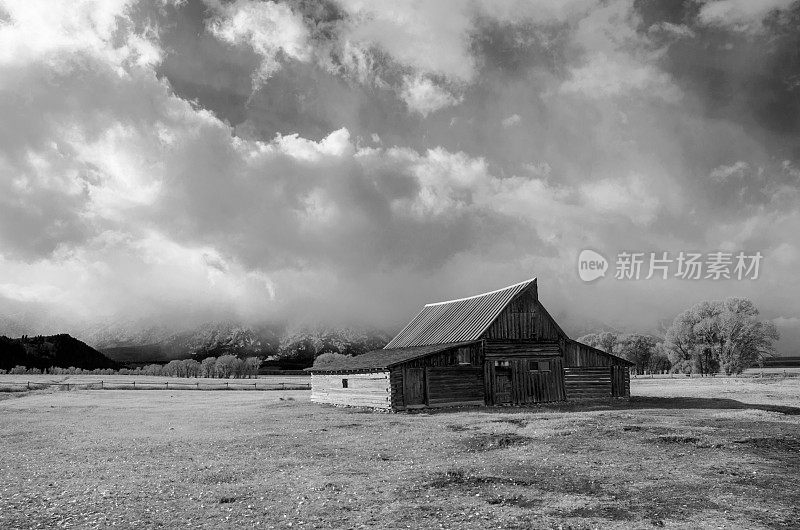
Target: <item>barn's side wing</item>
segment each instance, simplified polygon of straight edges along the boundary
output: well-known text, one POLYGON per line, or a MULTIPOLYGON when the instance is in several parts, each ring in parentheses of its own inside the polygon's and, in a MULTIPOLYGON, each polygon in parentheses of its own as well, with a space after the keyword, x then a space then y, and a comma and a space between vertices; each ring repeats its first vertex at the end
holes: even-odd
POLYGON ((565 352, 565 379, 568 399, 594 399, 611 396, 616 397, 630 397, 630 370, 631 362, 598 349, 574 340, 567 340, 565 352))

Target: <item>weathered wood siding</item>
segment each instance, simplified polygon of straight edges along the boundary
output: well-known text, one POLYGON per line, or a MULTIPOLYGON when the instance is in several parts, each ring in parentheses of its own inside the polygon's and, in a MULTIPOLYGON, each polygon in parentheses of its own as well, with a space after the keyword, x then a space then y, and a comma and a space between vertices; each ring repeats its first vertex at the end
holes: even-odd
POLYGON ((484 357, 482 344, 477 343, 472 345, 456 348, 406 362, 399 366, 392 368, 390 378, 391 400, 392 407, 399 410, 421 406, 435 407, 462 404, 484 404, 483 361, 484 357), (421 377, 424 387, 424 398, 421 403, 409 403, 407 397, 408 391, 416 388, 416 383, 421 377), (414 381, 408 379, 413 377, 414 381))
POLYGON ((483 338, 491 339, 537 340, 537 334, 536 315, 537 301, 534 293, 529 290, 523 292, 510 302, 484 333, 483 338))
POLYGON ((390 397, 391 407, 396 410, 401 410, 405 408, 404 387, 404 371, 402 367, 395 367, 390 372, 390 397))
POLYGON ((422 368, 415 368, 397 367, 391 371, 390 380, 390 401, 393 408, 399 410, 422 406, 436 407, 466 404, 485 404, 484 389, 483 368, 479 366, 456 366, 430 366, 422 368), (407 379, 413 375, 415 378, 420 371, 424 388, 424 399, 422 403, 407 403, 406 396, 408 392, 407 387, 410 383, 407 379))
POLYGON ((483 362, 483 349, 481 343, 476 343, 465 347, 451 349, 435 354, 403 363, 403 366, 416 368, 420 367, 443 366, 456 366, 464 362, 474 366, 481 366, 483 362))
POLYGON ((427 405, 432 407, 449 406, 460 404, 471 404, 484 405, 484 384, 482 368, 469 366, 451 366, 449 367, 432 367, 426 368, 427 405))
POLYGON ((561 329, 549 313, 540 302, 537 301, 536 308, 536 315, 537 339, 543 341, 563 341, 567 338, 565 333, 561 329))
POLYGON ((624 362, 597 349, 572 340, 567 340, 565 346, 565 366, 570 367, 594 367, 618 365, 626 366, 624 362))
POLYGON ((566 335, 545 308, 538 300, 535 289, 529 289, 510 302, 483 334, 482 338, 489 340, 499 339, 512 340, 555 341, 566 339, 566 335))
POLYGON ((547 357, 560 356, 559 344, 547 342, 486 340, 484 343, 484 354, 487 359, 491 358, 496 359, 500 358, 504 359, 519 358, 547 357))
POLYGON ((312 387, 311 402, 323 403, 380 408, 390 408, 391 404, 390 372, 384 372, 362 373, 312 374, 312 387), (343 380, 347 380, 347 388, 343 388, 343 380))
POLYGON ((612 397, 630 397, 630 370, 628 366, 619 366, 611 366, 612 390, 612 397))
MULTIPOLYGON (((558 357, 537 357, 535 358, 510 358, 506 360, 510 368, 511 380, 511 395, 508 403, 517 405, 559 401, 566 400, 566 391, 562 359, 558 357), (550 370, 546 371, 538 371, 538 361, 548 361, 550 370)), ((500 369, 495 369, 495 359, 487 359, 484 368, 484 379, 486 387, 486 402, 490 405, 504 404, 497 396, 506 395, 498 385, 498 373, 500 369)))
POLYGON ((610 367, 566 367, 564 370, 565 374, 566 396, 568 400, 593 399, 612 398, 612 379, 610 367))

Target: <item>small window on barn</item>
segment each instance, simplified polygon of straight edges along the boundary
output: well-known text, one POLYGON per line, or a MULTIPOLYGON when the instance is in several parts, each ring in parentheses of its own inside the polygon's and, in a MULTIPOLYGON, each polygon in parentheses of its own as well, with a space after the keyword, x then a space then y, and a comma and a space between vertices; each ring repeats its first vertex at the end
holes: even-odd
POLYGON ((458 365, 467 365, 471 364, 470 359, 470 353, 469 349, 464 348, 458 350, 458 365))
POLYGON ((348 379, 344 378, 346 379, 342 379, 342 388, 348 388, 348 379))
POLYGON ((550 362, 548 361, 538 361, 538 370, 541 372, 550 372, 550 362))

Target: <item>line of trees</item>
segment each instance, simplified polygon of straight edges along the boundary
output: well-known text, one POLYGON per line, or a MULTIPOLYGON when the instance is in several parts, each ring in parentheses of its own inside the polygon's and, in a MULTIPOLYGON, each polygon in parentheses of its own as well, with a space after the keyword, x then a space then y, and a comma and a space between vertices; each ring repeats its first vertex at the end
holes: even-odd
POLYGON ((633 362, 632 373, 636 374, 655 373, 665 373, 670 371, 672 365, 664 348, 663 339, 651 335, 635 333, 627 334, 621 334, 613 332, 602 332, 585 335, 579 338, 579 342, 586 344, 633 362))
POLYGON ((43 370, 35 367, 27 367, 23 365, 17 365, 7 370, 0 368, 0 375, 4 374, 23 375, 39 375, 43 374, 66 375, 114 375, 122 372, 110 368, 102 369, 87 369, 72 367, 65 368, 59 367, 51 367, 43 370))
POLYGON ((219 357, 208 357, 199 362, 194 359, 173 360, 164 365, 154 364, 132 369, 124 368, 119 370, 107 369, 98 369, 90 370, 72 367, 67 368, 53 367, 43 370, 18 365, 8 370, 0 370, 0 374, 22 374, 33 375, 42 374, 67 375, 137 375, 194 378, 250 378, 257 377, 262 360, 258 357, 252 356, 241 359, 233 355, 223 355, 219 357))
POLYGON ((727 375, 738 374, 750 367, 776 355, 774 344, 780 337, 773 322, 760 320, 758 310, 750 299, 742 298, 729 298, 724 300, 706 301, 697 304, 679 314, 661 337, 642 334, 621 334, 610 332, 593 333, 580 337, 579 341, 634 362, 633 373, 675 373, 711 375, 724 371, 727 375))

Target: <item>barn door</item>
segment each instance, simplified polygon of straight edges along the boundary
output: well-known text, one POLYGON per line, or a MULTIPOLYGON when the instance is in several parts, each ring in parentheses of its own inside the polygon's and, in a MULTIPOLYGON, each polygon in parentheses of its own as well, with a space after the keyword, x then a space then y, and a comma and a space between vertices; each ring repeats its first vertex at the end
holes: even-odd
POLYGON ((529 362, 529 370, 527 375, 526 402, 542 403, 547 402, 561 401, 565 399, 563 384, 563 371, 561 359, 551 358, 549 359, 531 359, 529 362))
POLYGON ((406 368, 404 371, 404 394, 406 407, 424 407, 426 403, 425 396, 425 368, 406 368))
POLYGON ((512 375, 511 368, 507 366, 495 366, 495 395, 494 400, 495 404, 504 404, 512 402, 512 375))
POLYGON ((611 392, 613 397, 628 397, 629 393, 626 387, 626 377, 628 367, 615 365, 611 367, 611 379, 612 387, 611 392))

